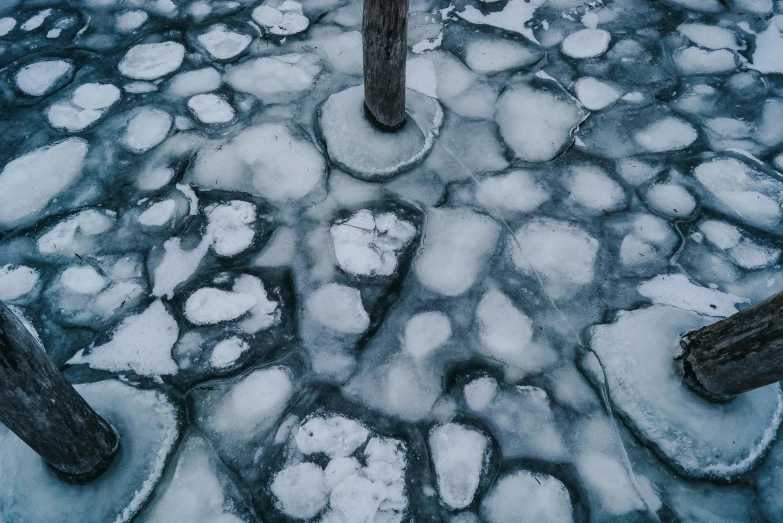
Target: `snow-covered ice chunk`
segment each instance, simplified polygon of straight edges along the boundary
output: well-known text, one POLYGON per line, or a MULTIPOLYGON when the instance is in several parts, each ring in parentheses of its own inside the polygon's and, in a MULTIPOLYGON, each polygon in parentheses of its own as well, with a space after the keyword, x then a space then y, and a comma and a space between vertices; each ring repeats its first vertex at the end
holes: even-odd
POLYGON ((369 181, 382 181, 421 162, 431 149, 443 120, 443 115, 439 102, 410 88, 406 92, 407 121, 403 127, 394 133, 380 131, 364 116, 364 86, 355 86, 330 96, 319 111, 319 122, 331 160, 358 178, 369 181))
POLYGON ((710 50, 703 49, 696 47, 690 47, 673 52, 673 58, 675 63, 683 75, 690 76, 725 74, 736 70, 737 66, 735 55, 732 51, 726 49, 710 50))
POLYGON ((573 166, 569 168, 568 189, 570 194, 570 198, 585 208, 600 212, 605 210, 614 211, 622 207, 625 203, 626 195, 621 185, 608 176, 606 172, 598 166, 587 164, 573 166))
POLYGON ((204 287, 196 291, 187 299, 184 312, 187 319, 197 325, 208 325, 237 319, 248 312, 257 302, 256 297, 249 294, 237 293, 209 287, 204 287))
POLYGON ((171 480, 165 487, 161 485, 149 508, 142 513, 139 520, 144 523, 186 521, 193 523, 245 523, 236 513, 234 497, 236 489, 231 483, 230 477, 212 450, 208 441, 198 436, 193 436, 186 439, 180 447, 171 480))
POLYGON ((475 496, 484 470, 489 457, 490 446, 487 437, 475 429, 456 423, 448 423, 431 429, 429 436, 429 444, 437 478, 438 488, 441 500, 452 509, 462 509, 471 504, 475 496))
POLYGON ((116 15, 115 26, 118 31, 125 33, 129 33, 134 31, 139 28, 148 20, 149 16, 145 11, 139 10, 130 10, 121 12, 116 15))
POLYGON ((39 28, 52 13, 52 9, 48 8, 41 11, 31 17, 22 24, 20 28, 24 31, 29 32, 39 28))
POLYGON ((15 80, 17 87, 26 94, 33 96, 43 96, 50 93, 56 86, 65 82, 67 78, 73 75, 74 67, 71 63, 64 60, 51 59, 34 62, 23 67, 16 73, 15 80))
POLYGON ((459 296, 472 287, 479 273, 494 252, 501 232, 500 226, 488 216, 478 213, 466 208, 450 209, 446 208, 428 209, 427 227, 421 250, 415 263, 415 272, 420 282, 428 289, 447 296, 459 296))
POLYGON ((175 212, 176 208, 176 201, 172 199, 167 199, 155 203, 139 215, 138 220, 140 224, 153 227, 159 227, 169 223, 175 212))
POLYGON ((753 68, 763 73, 783 73, 783 55, 780 50, 783 50, 783 16, 777 15, 771 19, 767 28, 756 36, 755 43, 755 49, 752 58, 753 68))
POLYGON ((175 96, 182 97, 187 97, 202 93, 213 91, 219 88, 222 82, 220 73, 216 69, 209 67, 200 69, 179 73, 172 78, 168 87, 168 92, 175 96))
POLYGON ((740 395, 725 404, 707 402, 684 386, 674 361, 682 335, 710 323, 715 320, 685 310, 657 305, 629 312, 621 312, 613 324, 594 326, 591 332, 591 346, 601 362, 609 389, 610 396, 616 408, 630 423, 631 428, 677 468, 692 477, 728 479, 751 469, 772 442, 783 412, 780 386, 775 384, 740 395))
POLYGON ((179 329, 176 321, 163 303, 157 300, 141 313, 126 317, 114 330, 111 340, 104 344, 93 347, 87 351, 81 350, 67 363, 74 364, 87 364, 93 368, 107 370, 114 372, 133 372, 140 375, 149 376, 171 375, 177 373, 178 368, 171 355, 171 350, 178 339, 179 329))
POLYGON ((328 492, 326 488, 324 470, 313 463, 305 462, 289 465, 276 474, 270 486, 270 490, 278 501, 280 510, 292 518, 301 519, 313 518, 326 507, 328 500, 328 492))
POLYGON ((233 336, 227 339, 219 341, 215 346, 210 357, 210 365, 214 368, 222 368, 229 367, 239 359, 243 353, 250 349, 249 344, 237 336, 233 336))
POLYGON ((184 59, 185 49, 183 45, 177 42, 167 41, 159 43, 139 44, 132 47, 125 55, 119 65, 119 70, 122 75, 137 80, 154 80, 176 71, 181 65, 184 59))
POLYGON ((166 240, 163 245, 163 257, 153 271, 153 295, 159 297, 172 297, 177 286, 186 281, 196 272, 211 244, 208 238, 203 239, 196 247, 187 250, 182 247, 182 238, 177 237, 166 240))
POLYGON ((290 372, 284 367, 271 367, 252 371, 239 380, 217 390, 205 390, 204 395, 199 401, 197 407, 206 428, 231 440, 238 441, 248 440, 256 436, 261 436, 273 427, 284 410, 293 392, 294 388, 290 372))
POLYGON ((254 21, 267 30, 271 34, 283 36, 297 34, 306 30, 309 25, 309 20, 303 13, 302 4, 294 0, 268 0, 264 3, 253 10, 251 15, 254 21))
POLYGON ((220 256, 230 257, 240 253, 250 247, 255 236, 255 231, 250 225, 255 221, 257 209, 253 203, 240 200, 234 200, 229 202, 210 205, 204 210, 208 220, 207 236, 212 238, 214 251, 220 256))
POLYGON ((492 26, 519 33, 534 42, 537 42, 532 30, 527 24, 534 16, 536 10, 544 4, 547 0, 509 0, 502 9, 490 12, 485 14, 474 6, 467 4, 463 10, 455 14, 470 23, 492 26))
POLYGON ((254 58, 228 67, 223 79, 235 90, 251 94, 265 103, 285 103, 298 99, 314 86, 315 79, 322 70, 316 54, 288 54, 271 57, 254 58))
POLYGON ((481 504, 481 514, 483 519, 489 523, 534 523, 538 522, 557 523, 570 523, 574 521, 571 496, 562 482, 550 475, 524 470, 520 470, 500 477, 481 504))
POLYGON ((683 149, 692 144, 698 137, 698 133, 691 124, 682 119, 671 116, 667 116, 650 124, 641 130, 634 133, 634 141, 648 152, 662 152, 683 149))
POLYGON ((32 291, 38 283, 40 278, 39 272, 30 267, 22 265, 15 267, 11 265, 6 265, 0 268, 0 300, 7 302, 23 297, 32 291))
POLYGON ((60 100, 48 108, 47 117, 51 125, 56 128, 65 130, 67 132, 77 132, 84 129, 102 117, 106 110, 120 99, 121 91, 113 84, 84 83, 74 90, 71 100, 60 100))
POLYGON ((619 99, 622 93, 617 87, 593 77, 581 77, 575 82, 574 86, 575 92, 581 104, 589 110, 600 110, 612 104, 619 99))
POLYGON ((569 223, 548 218, 537 218, 522 226, 515 234, 511 249, 512 259, 517 268, 528 274, 537 273, 542 278, 547 291, 555 298, 561 298, 569 295, 592 282, 594 277, 594 268, 599 246, 599 242, 582 229, 569 223))
POLYGON ((726 317, 738 312, 735 304, 747 302, 747 299, 734 295, 725 293, 715 289, 695 285, 684 274, 671 274, 658 276, 639 285, 637 290, 641 295, 646 297, 656 304, 667 305, 709 316, 726 317))
POLYGON ((41 254, 56 254, 67 255, 71 260, 74 254, 88 254, 94 249, 97 237, 106 232, 114 225, 116 218, 116 212, 93 209, 86 209, 64 219, 40 236, 36 245, 41 254))
POLYGON ((99 274, 97 270, 93 267, 88 265, 82 266, 71 266, 64 270, 60 276, 60 281, 65 288, 75 293, 82 294, 94 294, 99 292, 106 286, 107 282, 105 278, 99 274))
POLYGON ((473 380, 466 384, 463 390, 463 394, 466 402, 469 408, 475 411, 481 411, 487 408, 497 396, 499 389, 497 381, 493 378, 489 376, 483 376, 473 380))
POLYGON ((202 123, 211 124, 222 124, 230 122, 235 118, 235 112, 232 106, 222 97, 216 94, 210 93, 206 94, 199 94, 190 98, 187 103, 188 107, 202 123))
POLYGON ((326 416, 315 416, 308 419, 299 427, 294 435, 294 440, 298 449, 304 454, 324 453, 331 458, 350 456, 357 449, 366 442, 370 432, 357 421, 338 415, 326 416))
POLYGON ((230 30, 228 27, 222 24, 215 24, 197 37, 198 42, 203 46, 211 57, 218 60, 229 60, 241 54, 251 43, 252 37, 248 35, 230 30))
POLYGON ((449 319, 444 313, 433 311, 419 313, 410 318, 406 324, 405 328, 403 341, 405 350, 415 358, 420 359, 425 357, 442 346, 450 339, 452 332, 451 324, 449 319))
POLYGON ((119 100, 121 93, 119 89, 114 84, 91 83, 85 83, 75 89, 72 98, 73 103, 82 108, 87 109, 96 109, 94 110, 104 109, 109 107, 119 100))
POLYGON ((596 57, 605 53, 608 48, 611 37, 609 32, 603 29, 585 28, 574 32, 568 35, 563 41, 561 45, 562 52, 570 57, 579 59, 596 57))
POLYGON ((685 187, 677 183, 669 182, 663 182, 652 185, 644 194, 644 198, 651 209, 666 216, 676 218, 684 218, 690 215, 696 209, 696 199, 685 187))
POLYGON ((202 148, 189 173, 189 178, 200 187, 242 191, 277 202, 282 202, 300 199, 307 195, 321 182, 326 170, 325 159, 312 144, 295 135, 289 127, 280 123, 266 123, 244 130, 228 143, 219 142, 212 146, 202 148))
POLYGON ((620 259, 622 264, 629 267, 642 266, 660 261, 671 253, 676 243, 676 236, 665 220, 649 214, 641 214, 634 219, 631 232, 624 237, 620 246, 620 259))
POLYGON ((365 311, 359 291, 354 288, 335 283, 329 283, 317 289, 306 299, 306 311, 311 318, 318 323, 336 332, 348 334, 359 334, 365 331, 369 325, 369 317, 365 311))
POLYGON ((584 117, 584 112, 577 102, 563 93, 556 93, 552 90, 534 89, 525 84, 517 84, 509 87, 498 100, 495 118, 505 141, 521 160, 533 162, 542 162, 554 159, 572 140, 571 133, 584 117))
POLYGON ((719 249, 726 252, 732 262, 741 267, 749 270, 763 268, 774 264, 779 260, 781 253, 780 249, 755 241, 746 231, 722 221, 709 219, 702 222, 699 226, 699 231, 704 235, 705 239, 719 249))
POLYGON ((487 178, 479 182, 476 194, 476 198, 479 204, 490 210, 496 210, 525 213, 532 212, 550 199, 550 195, 536 180, 530 172, 520 170, 516 170, 508 173, 487 178))
POLYGON ((348 522, 383 521, 396 522, 401 521, 405 514, 408 500, 405 491, 406 447, 401 441, 389 438, 373 437, 368 442, 364 452, 366 466, 346 478, 334 487, 329 497, 329 509, 324 516, 324 522, 348 522))
POLYGON ((84 161, 88 151, 88 142, 78 138, 69 138, 37 149, 11 160, 0 172, 0 227, 9 228, 41 215, 40 214, 48 204, 70 187, 80 178, 84 161))
POLYGON ((509 39, 494 39, 482 38, 472 40, 468 43, 465 53, 465 62, 473 71, 485 73, 493 73, 527 67, 539 60, 540 56, 521 44, 509 39))
POLYGON ((399 253, 409 245, 416 233, 416 229, 411 223, 400 219, 393 213, 374 214, 371 210, 364 209, 357 212, 345 221, 333 221, 330 232, 338 264, 345 271, 355 275, 368 276, 390 276, 397 270, 399 253))
POLYGON ((16 20, 12 17, 4 17, 0 19, 0 37, 5 36, 15 28, 17 24, 16 20))
POLYGON ((166 112, 162 110, 154 108, 146 108, 142 110, 131 119, 122 137, 122 143, 130 150, 137 153, 143 153, 161 143, 167 136, 171 128, 173 120, 171 116, 166 112))
POLYGON ((678 31, 694 43, 703 48, 715 50, 718 49, 730 49, 735 50, 739 49, 735 33, 729 29, 719 26, 696 23, 686 23, 677 27, 678 31))
POLYGON ((718 157, 698 165, 694 170, 694 176, 717 200, 717 202, 707 202, 708 205, 715 205, 718 210, 729 213, 747 224, 765 229, 772 229, 780 223, 782 217, 781 208, 783 185, 778 181, 767 176, 734 158, 718 157))
POLYGON ((524 312, 520 311, 506 295, 495 289, 491 289, 484 294, 478 306, 476 312, 481 343, 480 352, 487 355, 494 360, 510 365, 524 371, 537 370, 554 361, 555 357, 551 350, 539 346, 533 342, 533 326, 532 321, 524 312))

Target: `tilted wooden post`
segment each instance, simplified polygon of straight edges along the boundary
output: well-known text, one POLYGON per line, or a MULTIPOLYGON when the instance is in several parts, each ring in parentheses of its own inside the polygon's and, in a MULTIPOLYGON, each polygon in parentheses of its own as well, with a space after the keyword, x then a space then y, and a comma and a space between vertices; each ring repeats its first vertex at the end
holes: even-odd
POLYGON ((407 45, 407 30, 408 0, 365 0, 363 14, 363 54, 365 101, 365 114, 379 128, 386 131, 395 131, 405 124, 405 80, 407 45))
POLYGON ((703 396, 714 401, 725 401, 738 394, 780 381, 783 377, 783 292, 721 321, 685 335, 681 340, 682 354, 677 358, 683 378, 690 387, 703 396))
POLYGON ((86 483, 96 478, 108 468, 119 449, 119 439, 114 429, 96 413, 64 378, 40 345, 11 310, 0 301, 0 421, 44 459, 62 479, 74 483, 86 483))

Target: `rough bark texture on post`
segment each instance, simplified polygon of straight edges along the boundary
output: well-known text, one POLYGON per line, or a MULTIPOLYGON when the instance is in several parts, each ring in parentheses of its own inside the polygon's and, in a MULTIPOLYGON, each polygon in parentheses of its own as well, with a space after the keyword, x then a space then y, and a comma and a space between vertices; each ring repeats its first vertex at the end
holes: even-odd
POLYGON ((685 335, 681 340, 682 354, 677 357, 684 380, 697 392, 712 401, 725 401, 738 394, 780 381, 783 377, 783 292, 716 323, 685 335))
POLYGON ((405 124, 405 72, 406 68, 408 0, 365 0, 363 14, 363 54, 365 101, 365 114, 379 128, 386 131, 395 131, 405 124))
POLYGON ((0 421, 44 459, 62 479, 74 483, 86 483, 96 478, 108 468, 119 449, 119 440, 115 430, 96 413, 64 378, 39 343, 12 312, 0 301, 0 421))

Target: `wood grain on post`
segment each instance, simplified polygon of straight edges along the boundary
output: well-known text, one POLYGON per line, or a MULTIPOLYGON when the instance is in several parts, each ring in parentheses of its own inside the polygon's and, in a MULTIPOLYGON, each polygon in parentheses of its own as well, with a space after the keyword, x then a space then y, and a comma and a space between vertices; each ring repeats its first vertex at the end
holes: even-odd
POLYGON ((726 401, 735 395, 780 381, 783 377, 783 292, 721 321, 685 335, 681 341, 682 353, 678 358, 681 372, 686 383, 703 396, 714 401, 726 401))
POLYGON ((79 484, 93 480, 108 468, 119 449, 119 439, 114 429, 96 413, 64 378, 45 352, 43 348, 11 310, 0 301, 0 421, 44 459, 63 480, 79 484))
POLYGON ((365 0, 363 14, 363 53, 365 104, 365 114, 379 128, 386 131, 395 131, 405 124, 405 81, 407 46, 407 32, 408 0, 365 0))

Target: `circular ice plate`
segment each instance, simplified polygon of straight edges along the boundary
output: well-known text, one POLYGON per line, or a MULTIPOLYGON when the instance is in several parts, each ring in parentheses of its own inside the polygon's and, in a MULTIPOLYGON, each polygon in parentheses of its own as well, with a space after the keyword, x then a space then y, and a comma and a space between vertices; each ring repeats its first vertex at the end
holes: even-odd
POLYGON ((105 473, 96 480, 86 485, 78 486, 61 481, 36 453, 11 432, 0 443, 0 519, 6 523, 122 523, 130 520, 140 508, 161 476, 164 464, 178 437, 179 424, 177 410, 164 394, 153 390, 140 390, 113 380, 75 386, 91 406, 120 433, 121 449, 115 461, 105 473))
POLYGON ((667 306, 654 306, 629 312, 621 312, 614 323, 592 327, 591 346, 603 367, 612 402, 638 436, 650 443, 668 462, 688 476, 728 480, 752 468, 772 443, 781 420, 783 409, 780 386, 775 384, 739 395, 727 403, 719 404, 706 401, 689 389, 677 373, 674 359, 679 351, 679 340, 682 335, 717 320, 691 312, 667 306))
POLYGON ((408 117, 405 126, 396 132, 384 132, 377 129, 364 115, 364 87, 359 85, 331 95, 319 110, 319 122, 330 159, 339 166, 357 178, 367 181, 384 181, 414 166, 423 160, 432 147, 443 119, 443 113, 437 100, 410 89, 406 89, 406 110, 408 117))

